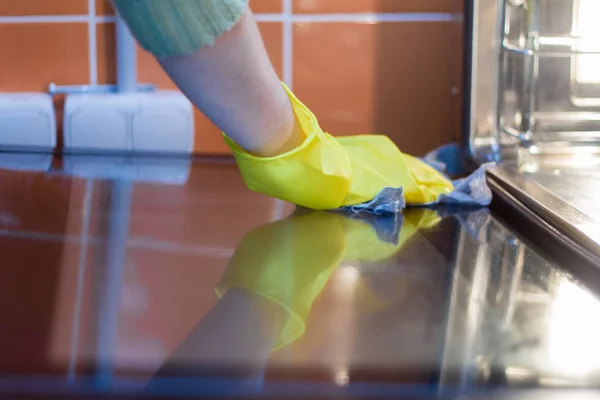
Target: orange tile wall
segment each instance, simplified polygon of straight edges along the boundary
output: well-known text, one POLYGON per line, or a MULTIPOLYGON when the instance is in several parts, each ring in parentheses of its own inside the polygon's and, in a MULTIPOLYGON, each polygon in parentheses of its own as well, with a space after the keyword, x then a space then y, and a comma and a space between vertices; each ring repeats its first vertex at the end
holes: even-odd
MULTIPOLYGON (((389 135, 404 151, 419 155, 436 146, 454 140, 459 131, 461 94, 460 90, 462 30, 460 0, 251 0, 251 7, 256 14, 266 47, 278 73, 316 114, 323 128, 332 134, 381 133, 389 135)), ((0 0, 0 53, 6 62, 0 62, 0 91, 44 91, 49 83, 64 84, 115 83, 114 41, 114 15, 108 0, 19 0, 0 0)), ((196 112, 196 152, 204 154, 229 154, 216 129, 200 112, 196 112)), ((139 79, 143 82, 153 82, 163 89, 174 87, 151 56, 139 50, 139 79)), ((62 102, 59 97, 56 102, 59 116, 62 102)))

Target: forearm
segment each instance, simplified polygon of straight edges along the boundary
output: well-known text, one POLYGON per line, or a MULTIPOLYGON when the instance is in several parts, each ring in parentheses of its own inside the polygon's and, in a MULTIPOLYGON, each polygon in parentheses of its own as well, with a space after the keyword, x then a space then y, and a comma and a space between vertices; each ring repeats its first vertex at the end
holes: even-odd
MULTIPOLYGON (((271 64, 252 14, 242 0, 234 7, 234 1, 228 1, 227 13, 220 13, 222 19, 212 24, 212 29, 190 29, 184 26, 181 33, 173 33, 174 22, 162 8, 169 6, 170 11, 181 7, 189 8, 192 4, 201 16, 211 12, 199 8, 221 8, 223 3, 216 5, 211 1, 202 2, 183 0, 141 0, 151 12, 144 13, 131 9, 132 0, 115 0, 116 5, 141 44, 156 55, 160 63, 176 84, 197 107, 223 131, 244 149, 256 155, 269 156, 281 153, 297 146, 303 139, 295 127, 296 123, 289 100, 271 64), (161 10, 154 10, 154 4, 160 4, 161 10)), ((188 18, 181 15, 184 10, 172 13, 179 18, 178 25, 193 26, 197 16, 188 18)))
POLYGON ((284 147, 294 128, 295 120, 288 98, 269 60, 252 14, 248 10, 233 29, 219 37, 214 46, 203 47, 191 55, 161 59, 160 63, 173 80, 198 108, 241 147, 252 153, 259 155, 272 155, 277 153, 284 147))

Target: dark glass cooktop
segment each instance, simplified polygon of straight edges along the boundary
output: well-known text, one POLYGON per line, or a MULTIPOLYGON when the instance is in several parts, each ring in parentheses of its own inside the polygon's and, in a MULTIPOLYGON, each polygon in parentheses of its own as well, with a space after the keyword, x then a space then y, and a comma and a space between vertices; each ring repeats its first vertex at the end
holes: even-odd
POLYGON ((234 165, 227 161, 67 157, 59 159, 30 155, 0 157, 0 385, 0 396, 35 395, 60 398, 109 397, 138 398, 146 396, 225 398, 451 398, 550 397, 576 398, 562 390, 581 388, 575 395, 596 397, 600 382, 600 287, 573 274, 568 262, 557 263, 543 247, 532 246, 515 220, 508 224, 490 210, 407 210, 402 216, 379 218, 311 212, 247 191, 234 165))

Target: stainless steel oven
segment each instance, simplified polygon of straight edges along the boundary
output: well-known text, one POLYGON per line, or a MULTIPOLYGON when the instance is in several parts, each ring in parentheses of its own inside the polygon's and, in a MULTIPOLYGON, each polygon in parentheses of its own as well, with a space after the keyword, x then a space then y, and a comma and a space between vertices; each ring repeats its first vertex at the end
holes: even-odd
POLYGON ((464 105, 462 148, 468 160, 475 165, 491 161, 498 163, 488 173, 490 183, 497 195, 511 202, 532 218, 590 259, 600 262, 600 0, 465 0, 464 105))

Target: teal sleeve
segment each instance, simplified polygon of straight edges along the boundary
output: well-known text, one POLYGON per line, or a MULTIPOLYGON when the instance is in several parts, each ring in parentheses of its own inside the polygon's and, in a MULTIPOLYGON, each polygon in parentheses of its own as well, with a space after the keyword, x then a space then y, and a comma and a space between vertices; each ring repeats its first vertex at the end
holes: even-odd
POLYGON ((112 0, 119 14, 127 23, 133 35, 144 49, 152 53, 159 58, 189 54, 202 47, 212 45, 218 37, 228 30, 232 29, 248 7, 248 0, 112 0))

